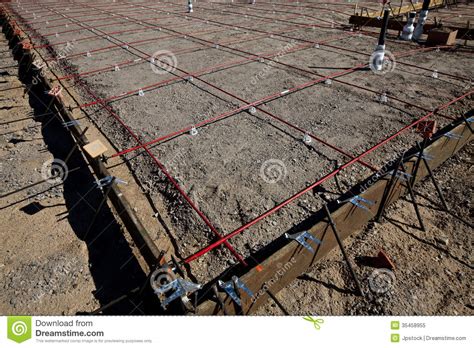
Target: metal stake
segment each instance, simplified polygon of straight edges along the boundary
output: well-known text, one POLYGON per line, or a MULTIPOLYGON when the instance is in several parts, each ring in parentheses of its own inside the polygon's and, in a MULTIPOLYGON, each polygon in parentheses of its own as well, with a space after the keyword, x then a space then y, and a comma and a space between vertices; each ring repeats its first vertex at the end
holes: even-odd
MULTIPOLYGON (((444 196, 435 178, 427 160, 423 155, 424 147, 420 148, 420 156, 423 160, 425 166, 428 172, 432 182, 437 192, 444 209, 448 212, 449 208, 444 198, 444 196)), ((418 145, 417 143, 418 147, 420 147, 419 143, 418 145)))
POLYGON ((424 137, 420 147, 418 142, 416 143, 418 148, 420 148, 421 149, 419 153, 413 170, 411 182, 413 186, 414 185, 421 162, 423 158, 423 153, 428 141, 428 138, 424 137))
POLYGON ((224 313, 224 315, 228 315, 228 313, 227 311, 224 303, 219 295, 218 291, 217 286, 218 285, 214 284, 212 285, 212 289, 217 300, 217 301, 222 309, 224 313))
POLYGON ((383 215, 388 199, 389 196, 395 183, 397 176, 398 169, 403 159, 404 155, 403 153, 398 160, 394 168, 392 176, 389 183, 386 188, 384 194, 383 194, 381 203, 375 220, 376 222, 380 222, 381 218, 383 215))
POLYGON ((346 262, 351 273, 355 283, 358 291, 361 296, 365 296, 361 286, 358 278, 347 255, 343 244, 340 238, 335 224, 333 220, 329 210, 326 204, 324 204, 324 209, 328 218, 334 234, 343 256, 346 262))
MULTIPOLYGON (((426 231, 419 209, 412 186, 412 185, 409 179, 406 180, 407 185, 412 201, 416 214, 420 224, 420 227, 422 231, 426 231)), ((404 172, 406 173, 406 170, 404 165, 402 161, 401 165, 404 172)))

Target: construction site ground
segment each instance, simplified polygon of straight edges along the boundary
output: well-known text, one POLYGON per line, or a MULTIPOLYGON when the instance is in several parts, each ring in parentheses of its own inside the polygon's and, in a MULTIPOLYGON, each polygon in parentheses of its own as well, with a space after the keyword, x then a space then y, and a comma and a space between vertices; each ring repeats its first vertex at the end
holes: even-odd
MULTIPOLYGON (((386 138, 405 125, 471 89, 474 76, 472 46, 460 48, 424 48, 417 43, 396 40, 396 32, 389 32, 386 48, 395 56, 393 69, 384 74, 354 67, 367 64, 377 42, 378 28, 352 32, 346 25, 354 7, 308 2, 304 8, 275 7, 265 2, 253 8, 243 3, 229 4, 199 1, 193 14, 186 14, 182 2, 84 2, 70 7, 42 1, 13 7, 29 24, 22 23, 39 53, 62 83, 79 121, 89 128, 88 137, 101 139, 108 147, 106 157, 138 145, 137 140, 102 106, 105 102, 142 143, 155 139, 231 111, 276 93, 281 95, 258 105, 255 113, 244 110, 197 128, 195 136, 186 130, 147 147, 218 231, 225 235, 268 210, 350 159, 386 138), (308 143, 303 142, 305 133, 287 126, 264 110, 347 152, 332 149, 315 139, 308 143), (148 60, 158 52, 172 58, 158 70, 148 60), (269 176, 263 167, 271 160, 279 165, 269 176), (67 57, 56 64, 53 57, 64 53, 67 57), (306 89, 298 86, 320 79, 306 89), (389 101, 379 101, 384 92, 389 101), (70 74, 81 74, 79 81, 70 74)), ((115 218, 113 210, 102 211, 97 224, 85 235, 101 196, 91 188, 94 180, 82 157, 76 153, 68 164, 68 178, 62 183, 42 182, 41 168, 46 161, 63 157, 69 152, 68 139, 60 137, 62 125, 33 116, 45 107, 35 105, 34 91, 27 93, 24 86, 1 93, 0 106, 2 177, 0 275, 0 313, 71 314, 90 311, 143 283, 145 275, 132 244, 115 218)), ((349 274, 338 249, 276 295, 291 314, 317 313, 323 315, 370 314, 413 315, 468 315, 472 313, 472 148, 470 144, 435 172, 450 207, 450 213, 443 212, 429 180, 416 187, 427 232, 419 231, 410 200, 401 200, 387 211, 386 218, 347 240, 347 247, 369 296, 363 299, 353 293, 349 274), (374 270, 364 260, 382 249, 392 258, 396 266, 391 288, 379 295, 367 287, 374 270)), ((109 159, 106 165, 132 184, 124 190, 155 240, 168 253, 184 259, 211 243, 216 236, 182 197, 146 151, 140 149, 109 159)), ((230 244, 246 258, 322 208, 323 201, 318 194, 309 193, 230 240, 230 244)), ((189 264, 194 279, 203 284, 237 263, 234 257, 222 246, 189 264)), ((420 139, 419 134, 409 131, 364 158, 364 162, 378 169, 420 139)), ((1 90, 20 85, 16 64, 3 36, 1 40, 1 90)), ((343 190, 348 190, 374 171, 358 162, 338 175, 343 190)), ((435 115, 439 128, 473 108, 472 98, 467 98, 435 115)), ((471 4, 436 11, 437 16, 461 24, 458 12, 471 17, 474 12, 471 4)), ((328 201, 339 197, 333 180, 324 183, 319 190, 328 201)), ((147 312, 140 303, 124 303, 115 310, 122 314, 147 312)), ((258 310, 258 315, 281 314, 279 308, 270 303, 258 310)))

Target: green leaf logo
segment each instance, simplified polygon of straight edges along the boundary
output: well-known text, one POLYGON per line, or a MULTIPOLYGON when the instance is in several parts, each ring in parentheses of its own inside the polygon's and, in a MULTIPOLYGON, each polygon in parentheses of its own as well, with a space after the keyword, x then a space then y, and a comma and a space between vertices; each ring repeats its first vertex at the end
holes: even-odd
POLYGON ((310 316, 307 316, 302 318, 307 321, 312 322, 314 327, 316 330, 320 330, 321 326, 324 322, 324 320, 320 318, 315 319, 310 316))
POLYGON ((31 324, 32 322, 31 316, 11 316, 7 318, 7 338, 18 343, 21 343, 31 338, 32 336, 31 324))

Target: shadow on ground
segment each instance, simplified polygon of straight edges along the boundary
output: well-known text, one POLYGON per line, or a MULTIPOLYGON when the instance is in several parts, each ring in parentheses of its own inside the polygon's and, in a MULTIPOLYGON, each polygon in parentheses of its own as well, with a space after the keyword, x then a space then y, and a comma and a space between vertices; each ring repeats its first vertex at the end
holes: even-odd
MULTIPOLYGON (((121 229, 109 207, 105 204, 99 213, 91 229, 90 224, 103 198, 103 193, 95 184, 95 179, 81 153, 77 151, 68 156, 74 145, 73 140, 60 121, 55 115, 48 114, 49 96, 45 94, 42 86, 31 85, 31 77, 20 71, 19 73, 21 81, 30 88, 28 92, 30 104, 34 111, 33 117, 41 124, 43 140, 49 152, 57 159, 67 162, 68 174, 63 183, 65 204, 64 211, 57 217, 58 221, 66 218, 78 239, 86 243, 88 250, 90 272, 95 284, 96 289, 93 294, 102 307, 124 295, 143 286, 147 280, 146 276, 137 261, 121 229)), ((114 315, 149 314, 148 296, 130 296, 103 310, 103 314, 114 315)), ((49 207, 37 206, 26 208, 22 210, 25 214, 34 214, 37 209, 45 209, 49 207)))

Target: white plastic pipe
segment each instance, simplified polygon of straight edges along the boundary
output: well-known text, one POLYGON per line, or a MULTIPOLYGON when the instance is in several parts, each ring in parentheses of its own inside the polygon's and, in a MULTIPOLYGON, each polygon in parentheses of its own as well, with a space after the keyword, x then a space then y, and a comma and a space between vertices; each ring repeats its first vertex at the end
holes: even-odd
POLYGON ((376 71, 381 71, 383 68, 384 59, 385 55, 385 45, 377 45, 372 55, 372 61, 371 63, 373 67, 376 71))
POLYGON ((416 15, 416 12, 410 12, 409 15, 408 20, 406 24, 403 28, 403 30, 400 37, 403 40, 409 41, 412 39, 414 30, 414 23, 416 15))
POLYGON ((418 41, 423 33, 423 28, 427 18, 428 14, 428 10, 422 10, 420 13, 416 27, 413 34, 413 39, 418 41))

